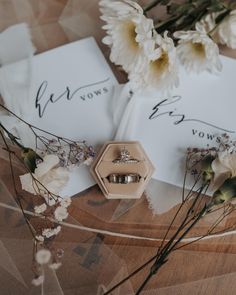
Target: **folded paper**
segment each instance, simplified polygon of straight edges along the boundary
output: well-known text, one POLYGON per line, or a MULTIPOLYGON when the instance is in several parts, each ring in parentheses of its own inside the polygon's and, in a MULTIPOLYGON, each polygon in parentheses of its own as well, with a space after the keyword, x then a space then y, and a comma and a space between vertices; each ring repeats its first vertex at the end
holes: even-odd
MULTIPOLYGON (((114 135, 115 130, 112 121, 112 117, 109 103, 113 92, 113 87, 117 82, 105 59, 93 38, 88 38, 68 44, 35 56, 31 59, 30 75, 31 79, 30 84, 25 85, 26 78, 29 74, 26 66, 29 60, 23 60, 3 66, 0 70, 0 89, 6 106, 11 110, 31 124, 56 135, 78 141, 86 140, 88 144, 98 146, 111 139, 114 135), (29 99, 25 106, 25 90, 29 91, 29 99), (24 92, 20 91, 24 88, 24 92)), ((67 186, 60 195, 71 196, 85 189, 94 184, 87 166, 81 165, 80 167, 73 169, 70 175, 70 179, 67 186)), ((11 124, 12 128, 16 129, 17 134, 22 140, 24 145, 35 148, 35 140, 33 134, 26 133, 19 121, 14 119, 11 124)), ((9 118, 1 115, 1 120, 5 120, 7 127, 9 118)))
MULTIPOLYGON (((199 75, 186 73, 182 68, 180 73, 181 79, 181 83, 179 87, 174 90, 168 95, 164 95, 160 93, 142 93, 134 94, 131 98, 123 91, 121 101, 126 100, 126 107, 122 114, 119 126, 117 132, 116 139, 129 140, 136 140, 141 142, 152 162, 159 169, 156 169, 153 177, 164 182, 182 187, 185 170, 185 160, 187 148, 192 147, 205 148, 209 146, 217 146, 219 142, 219 137, 224 133, 228 133, 233 139, 236 134, 235 119, 236 99, 235 101, 236 86, 234 79, 236 71, 236 60, 221 56, 221 60, 223 65, 223 71, 218 75, 213 75, 206 72, 199 75)), ((191 186, 189 178, 189 186, 191 186)))

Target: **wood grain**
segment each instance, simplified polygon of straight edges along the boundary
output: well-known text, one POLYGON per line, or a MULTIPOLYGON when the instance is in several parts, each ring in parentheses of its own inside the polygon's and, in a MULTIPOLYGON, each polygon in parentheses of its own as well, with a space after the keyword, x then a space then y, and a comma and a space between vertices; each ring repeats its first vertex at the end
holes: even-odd
MULTIPOLYGON (((58 238, 56 246, 64 249, 63 267, 57 272, 59 282, 64 294, 95 295, 99 284, 111 286, 156 253, 159 242, 146 241, 102 235, 70 228, 64 228, 62 234, 58 238)), ((202 241, 171 254, 170 260, 150 283, 143 294, 174 295, 196 294, 217 295, 235 295, 236 281, 236 266, 235 262, 236 246, 236 236, 228 236, 223 238, 202 241)), ((0 0, 0 31, 13 24, 27 22, 31 28, 33 40, 39 53, 90 35, 95 37, 108 61, 109 51, 101 42, 104 33, 101 29, 102 22, 99 18, 98 0, 0 0)), ((96 185, 75 197, 70 210, 70 223, 107 230, 115 232, 154 238, 162 238, 177 208, 176 207, 159 216, 153 216, 144 194, 141 199, 132 203, 115 200, 106 200, 96 185)), ((32 240, 20 213, 0 208, 0 227, 1 239, 15 262, 26 283, 27 288, 18 281, 3 268, 0 269, 1 294, 39 294, 40 290, 31 286, 31 274, 30 269, 32 256, 31 252, 32 240)), ((0 175, 1 182, 0 189, 1 200, 14 205, 14 200, 9 196, 13 193, 9 170, 9 166, 5 155, 1 154, 0 175)), ((142 281, 147 273, 147 268, 112 294, 126 295, 133 294, 142 281)), ((192 231, 191 235, 198 235, 205 231, 212 221, 207 219, 202 222, 192 231)), ((119 81, 124 82, 127 78, 123 72, 111 65, 119 81)), ((232 57, 236 57, 236 52, 225 48, 221 48, 222 53, 232 57)), ((235 222, 234 215, 226 223, 235 222)), ((176 220, 173 230, 178 226, 180 220, 176 220)), ((159 15, 164 11, 154 11, 159 15)))

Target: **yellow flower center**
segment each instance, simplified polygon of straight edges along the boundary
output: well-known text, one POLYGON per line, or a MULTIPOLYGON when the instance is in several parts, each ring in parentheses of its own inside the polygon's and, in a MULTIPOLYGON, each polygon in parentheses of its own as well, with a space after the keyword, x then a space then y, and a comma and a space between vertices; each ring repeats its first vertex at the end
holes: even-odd
POLYGON ((125 24, 125 29, 127 36, 127 38, 130 44, 134 49, 138 49, 139 47, 139 45, 137 41, 136 42, 136 38, 137 34, 135 30, 136 28, 136 27, 135 23, 134 23, 130 21, 125 24))
POLYGON ((194 53, 200 57, 204 58, 205 56, 205 48, 203 44, 201 43, 191 43, 193 51, 196 52, 194 53))
POLYGON ((156 60, 151 62, 151 66, 152 70, 159 73, 160 74, 161 74, 165 71, 169 64, 169 59, 168 54, 164 51, 163 51, 161 56, 156 60))

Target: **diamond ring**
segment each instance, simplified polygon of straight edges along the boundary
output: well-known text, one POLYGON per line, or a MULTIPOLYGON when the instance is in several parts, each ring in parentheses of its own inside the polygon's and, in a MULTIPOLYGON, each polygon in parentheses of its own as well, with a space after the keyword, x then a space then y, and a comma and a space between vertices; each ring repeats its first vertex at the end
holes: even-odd
POLYGON ((128 150, 124 148, 124 149, 121 150, 120 155, 118 158, 112 161, 115 164, 124 164, 139 163, 140 161, 138 159, 132 158, 128 150))

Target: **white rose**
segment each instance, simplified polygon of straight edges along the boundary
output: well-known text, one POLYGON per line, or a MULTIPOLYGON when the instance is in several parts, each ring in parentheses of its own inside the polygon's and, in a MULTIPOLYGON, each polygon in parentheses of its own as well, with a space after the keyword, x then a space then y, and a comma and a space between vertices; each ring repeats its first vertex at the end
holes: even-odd
POLYGON ((48 199, 48 194, 47 189, 51 193, 57 195, 63 188, 69 180, 69 173, 67 169, 62 167, 56 167, 59 163, 59 158, 55 155, 47 155, 43 158, 43 162, 38 165, 33 175, 36 180, 36 182, 32 177, 30 173, 20 176, 20 180, 22 185, 22 189, 27 191, 35 195, 42 195, 47 202, 48 199))
POLYGON ((219 153, 218 157, 212 162, 212 169, 214 172, 214 186, 217 187, 221 186, 227 178, 235 177, 236 175, 236 153, 235 153, 221 152, 223 153, 219 153))
POLYGON ((225 44, 229 47, 233 49, 236 49, 236 10, 235 10, 231 12, 229 16, 226 17, 218 27, 217 31, 218 35, 219 41, 221 44, 225 44))

